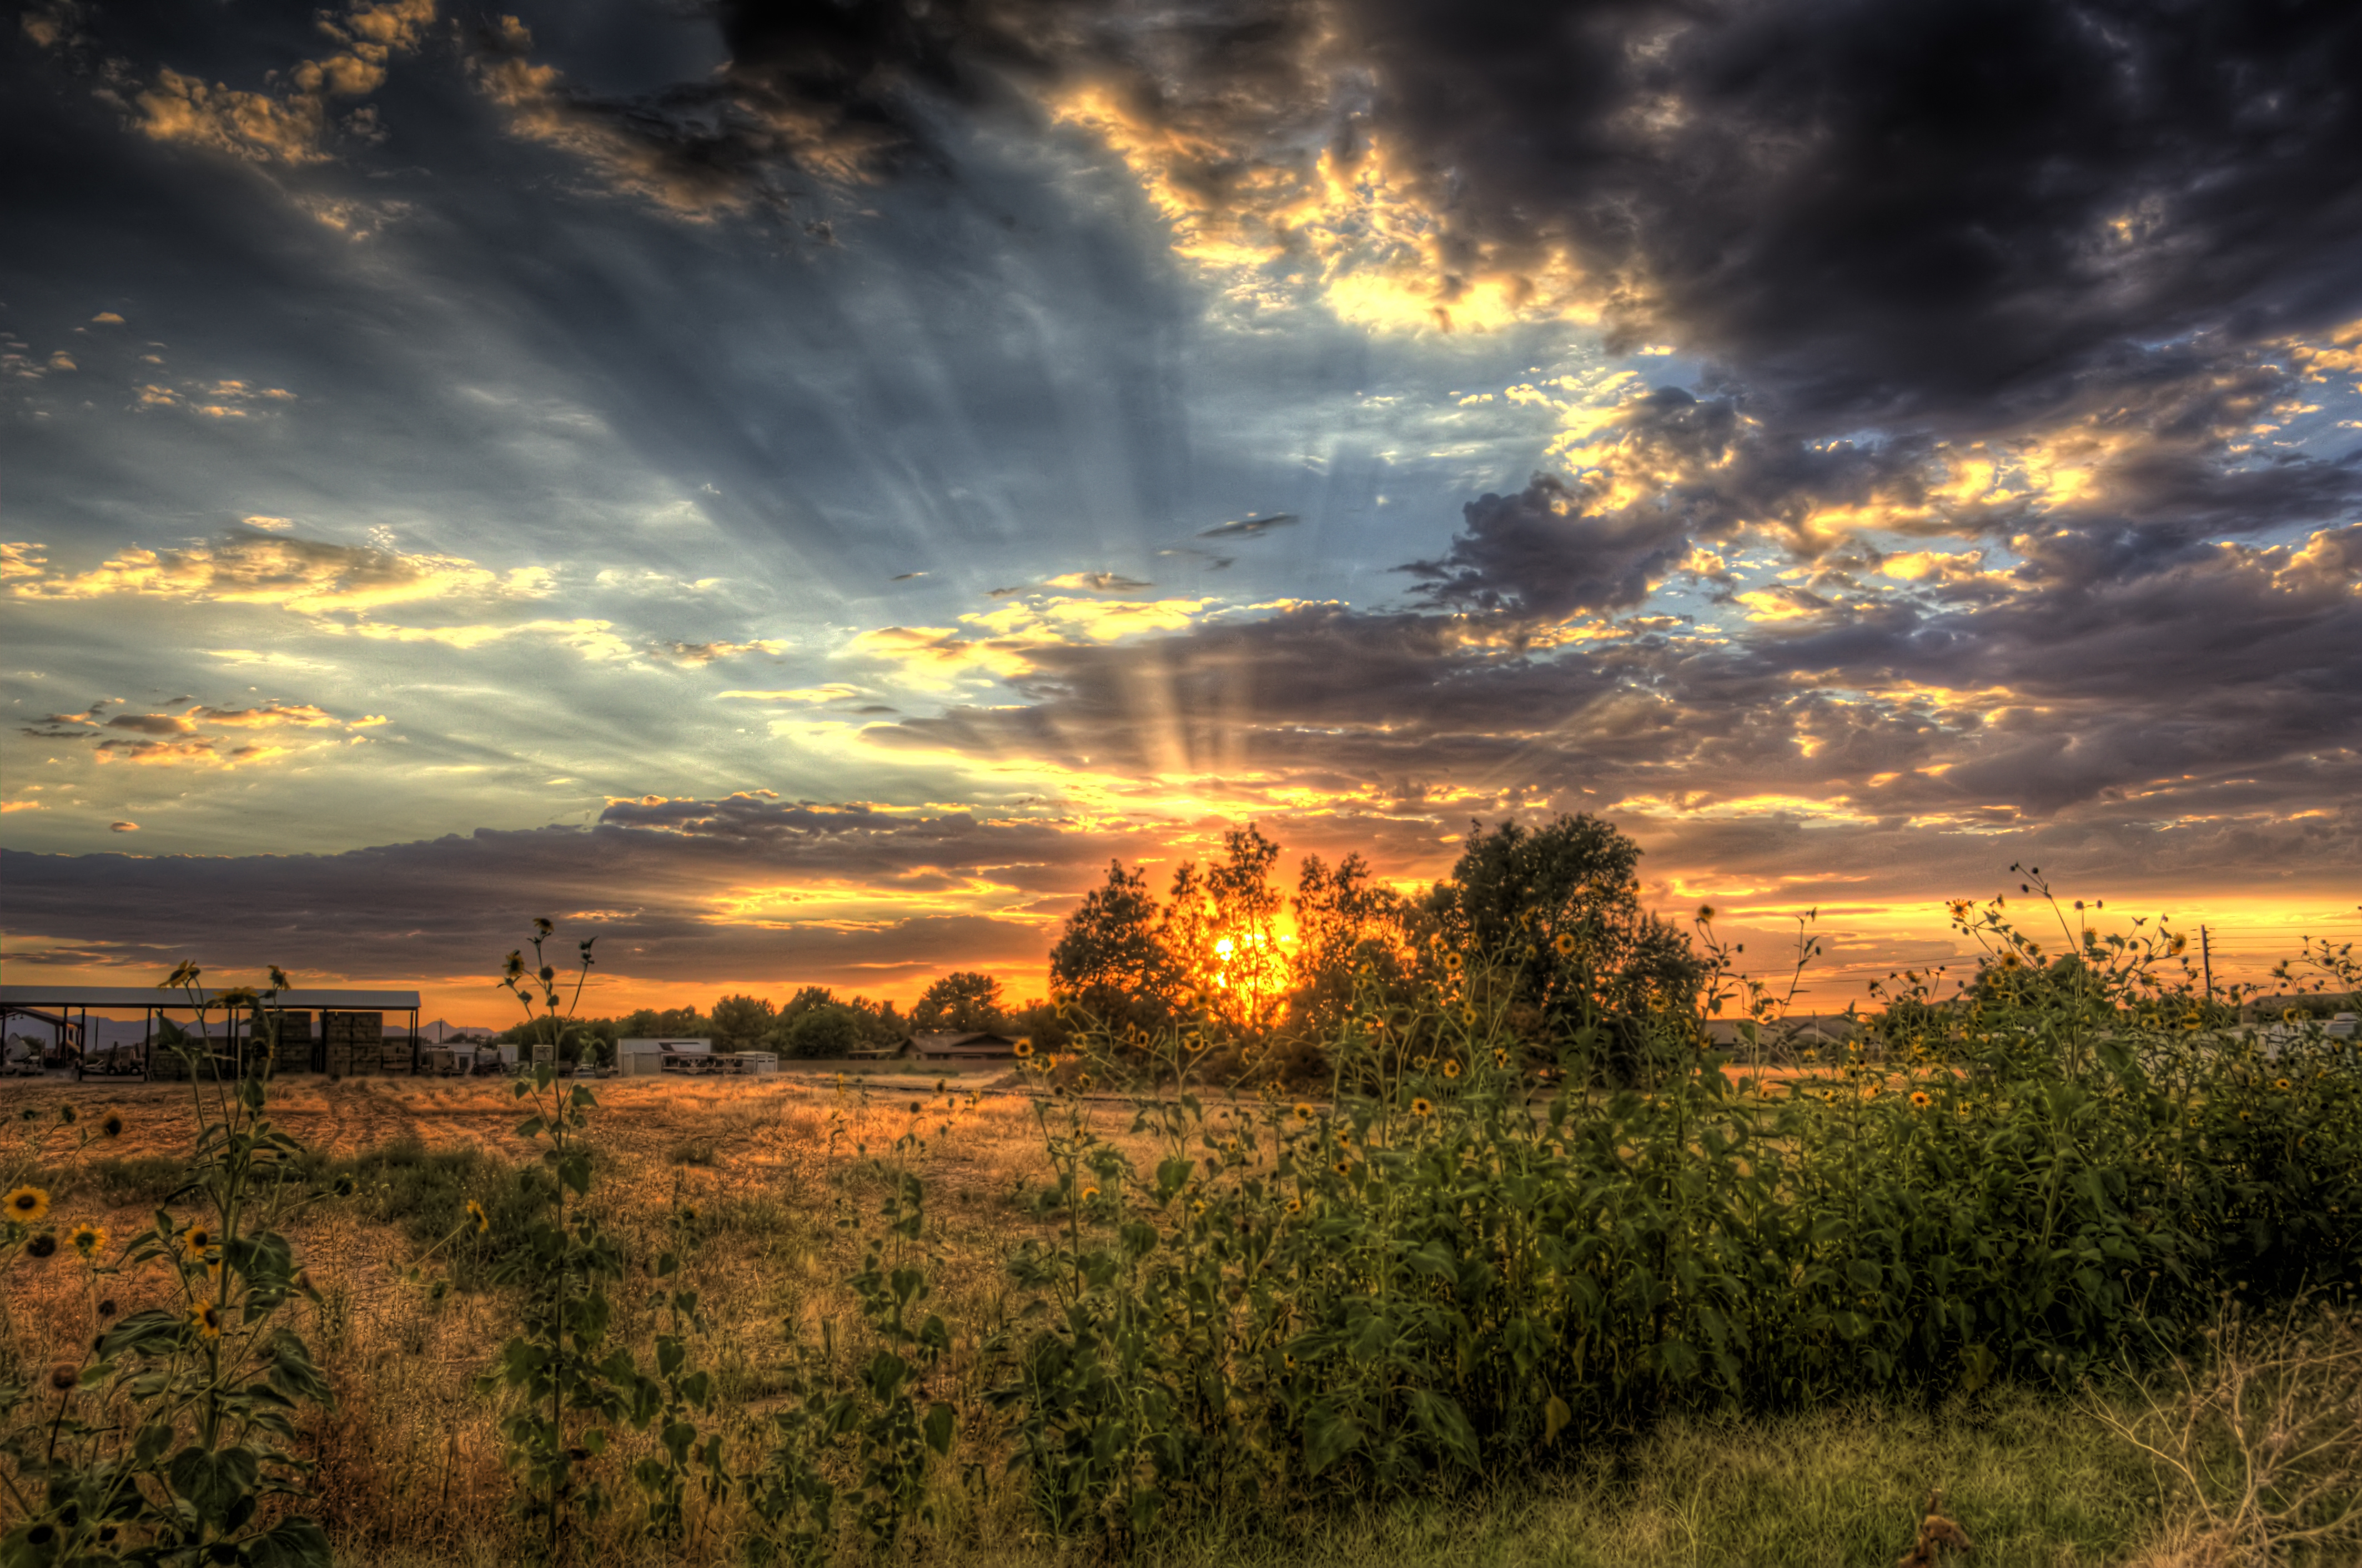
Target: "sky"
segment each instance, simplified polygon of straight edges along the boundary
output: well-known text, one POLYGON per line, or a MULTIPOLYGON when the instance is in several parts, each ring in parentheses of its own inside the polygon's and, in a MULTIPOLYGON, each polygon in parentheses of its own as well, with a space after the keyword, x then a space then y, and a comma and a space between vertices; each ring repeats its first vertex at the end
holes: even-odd
POLYGON ((1685 922, 1700 902, 1769 969, 1810 918, 1825 946, 1810 993, 1836 1006, 1893 966, 1959 962, 1944 900, 2010 894, 2031 865, 2066 898, 2209 928, 2225 975, 2362 925, 2362 13, 2347 4, 1882 3, 936 0, 831 6, 575 0, 497 12, 426 0, 151 7, 35 0, 0 39, 0 940, 9 982, 144 984, 187 956, 228 977, 277 962, 308 984, 414 984, 455 1021, 501 1021, 490 977, 536 914, 599 943, 598 1010, 812 984, 906 1000, 948 968, 983 968, 1035 995, 1059 922, 1117 856, 1159 881, 1249 821, 1297 856, 1360 854, 1405 889, 1446 873, 1471 825, 1597 812, 1639 841, 1645 901, 1685 922))

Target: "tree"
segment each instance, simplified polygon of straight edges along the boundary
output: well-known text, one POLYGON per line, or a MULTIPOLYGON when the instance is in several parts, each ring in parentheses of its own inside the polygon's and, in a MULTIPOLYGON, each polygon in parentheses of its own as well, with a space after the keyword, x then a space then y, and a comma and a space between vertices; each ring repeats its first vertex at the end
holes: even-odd
POLYGON ((1628 1083, 1641 1075, 1655 1020, 1694 1012, 1705 969, 1681 932, 1640 909, 1634 873, 1641 850, 1610 824, 1587 815, 1564 816, 1537 831, 1505 822, 1489 834, 1476 822, 1451 877, 1430 889, 1428 903, 1447 945, 1504 975, 1514 976, 1512 1002, 1533 1008, 1555 1031, 1588 1031, 1606 1045, 1601 1056, 1610 1077, 1628 1083))
POLYGON ((1120 999, 1148 994, 1161 995, 1171 984, 1171 962, 1156 938, 1158 906, 1147 889, 1144 867, 1127 871, 1120 859, 1110 862, 1105 885, 1088 894, 1068 918, 1049 959, 1051 979, 1059 989, 1080 999, 1098 996, 1120 999))
POLYGON ((1205 1005, 1247 1034, 1264 1032, 1286 999, 1287 964, 1277 924, 1286 900, 1267 880, 1282 850, 1253 824, 1224 833, 1225 860, 1200 873, 1193 861, 1178 868, 1158 929, 1158 941, 1185 981, 1197 989, 1205 1005))
POLYGON ((1335 1028, 1352 1001, 1357 981, 1382 994, 1398 992, 1410 977, 1418 939, 1429 923, 1417 905, 1392 889, 1371 881, 1371 867, 1357 854, 1350 854, 1333 870, 1319 856, 1307 856, 1301 866, 1294 909, 1297 926, 1289 1013, 1297 1032, 1317 1039, 1335 1028))
POLYGON ((757 1047, 771 1029, 775 1015, 771 1001, 745 995, 725 996, 715 1003, 711 1017, 712 1039, 718 1049, 728 1053, 757 1047))
POLYGON ((845 1056, 865 1043, 861 1018, 854 1008, 841 1003, 830 1002, 804 1009, 772 1037, 779 1042, 784 1055, 800 1058, 845 1056))
POLYGON ((911 1022, 921 1032, 962 1032, 997 1031, 1004 1024, 1000 982, 980 972, 952 972, 931 984, 913 1009, 911 1022))

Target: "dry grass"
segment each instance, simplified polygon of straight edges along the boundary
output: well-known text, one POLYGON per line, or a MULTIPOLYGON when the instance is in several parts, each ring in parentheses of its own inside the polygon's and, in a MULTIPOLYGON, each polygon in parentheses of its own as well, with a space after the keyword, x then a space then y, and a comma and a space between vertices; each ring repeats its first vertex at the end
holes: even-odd
MULTIPOLYGON (((1812 1563, 1891 1561, 1912 1545, 1930 1485, 1946 1487, 1945 1513, 1976 1537, 1976 1562, 2227 1564, 2324 1527, 2351 1521, 2362 1396, 2362 1339, 2341 1319, 2288 1359, 2233 1335, 2223 1366, 2147 1400, 2076 1409, 2011 1394, 1946 1419, 1860 1410, 1746 1426, 1676 1423, 1620 1461, 1512 1482, 1484 1496, 1406 1509, 1341 1505, 1299 1519, 1240 1521, 1234 1534, 1198 1528, 1154 1546, 1151 1560, 1181 1562, 1812 1563), (2142 1453, 2113 1430, 2188 1478, 2176 1512, 2162 1512, 2142 1453), (2343 1490, 2289 1490, 2315 1473, 2315 1436, 2334 1443, 2343 1490), (2345 1380, 2325 1407, 2309 1393, 2330 1370, 2345 1380)), ((690 1265, 712 1324, 700 1358, 716 1369, 741 1458, 753 1456, 789 1360, 783 1326, 851 1316, 844 1281, 886 1188, 872 1164, 908 1133, 926 1187, 936 1308, 956 1327, 942 1396, 979 1410, 983 1339, 1014 1309, 1000 1261, 1010 1242, 1039 1224, 1022 1200, 1043 1169, 1030 1099, 934 1093, 933 1082, 786 1080, 602 1082, 590 1135, 602 1160, 596 1206, 634 1251, 649 1250, 685 1204, 703 1242, 690 1265)), ((426 1292, 403 1276, 419 1250, 401 1231, 327 1202, 304 1210, 292 1233, 326 1298, 301 1320, 339 1396, 307 1429, 320 1513, 347 1560, 421 1568, 519 1561, 492 1404, 470 1386, 511 1330, 500 1295, 426 1292)), ((529 1157, 508 1085, 490 1080, 294 1080, 274 1090, 272 1119, 326 1156, 349 1156, 407 1138, 513 1162, 529 1157)), ((1037 1540, 989 1432, 966 1432, 941 1485, 933 1554, 951 1562, 1034 1564, 1074 1557, 1081 1549, 1037 1540)), ((94 1282, 65 1258, 14 1273, 0 1327, 0 1379, 40 1365, 96 1330, 94 1282)), ((14 1099, 40 1112, 69 1098, 87 1118, 115 1108, 126 1131, 96 1152, 131 1160, 182 1154, 192 1128, 186 1087, 94 1085, 28 1088, 14 1099)), ((633 1545, 621 1518, 585 1545, 585 1559, 615 1563, 725 1561, 730 1516, 711 1513, 682 1553, 667 1558, 633 1545)), ((143 1202, 105 1210, 105 1183, 50 1172, 61 1223, 96 1219, 121 1235, 149 1220, 143 1202)), ((643 1344, 655 1325, 637 1286, 616 1290, 621 1336, 643 1344)), ((1101 1135, 1129 1143, 1129 1111, 1112 1103, 1094 1111, 1101 1135)), ((144 1305, 137 1281, 110 1281, 123 1310, 144 1305)), ((636 1455, 628 1441, 606 1463, 622 1467, 636 1455)))

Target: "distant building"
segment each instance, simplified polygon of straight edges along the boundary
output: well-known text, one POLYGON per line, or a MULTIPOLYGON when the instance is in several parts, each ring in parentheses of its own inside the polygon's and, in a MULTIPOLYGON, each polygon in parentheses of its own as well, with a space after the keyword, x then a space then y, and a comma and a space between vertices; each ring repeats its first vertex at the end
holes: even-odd
POLYGON ((1015 1061, 1021 1040, 990 1032, 916 1034, 910 1043, 909 1055, 929 1061, 1015 1061))
MULTIPOLYGON (((1842 1044, 1854 1040, 1870 1020, 1840 1014, 1795 1014, 1758 1024, 1758 1040, 1761 1047, 1773 1050, 1812 1048, 1842 1044)), ((1717 1050, 1744 1049, 1744 1020, 1711 1018, 1705 1021, 1705 1029, 1717 1050)))

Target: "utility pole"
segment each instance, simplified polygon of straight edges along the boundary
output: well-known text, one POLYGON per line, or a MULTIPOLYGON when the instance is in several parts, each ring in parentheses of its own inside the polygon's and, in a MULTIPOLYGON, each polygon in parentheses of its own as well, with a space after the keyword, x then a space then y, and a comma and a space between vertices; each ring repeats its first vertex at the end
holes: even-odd
POLYGON ((2202 923, 2202 964, 2206 998, 2210 1005, 2213 999, 2213 991, 2211 977, 2211 946, 2207 926, 2202 923))

